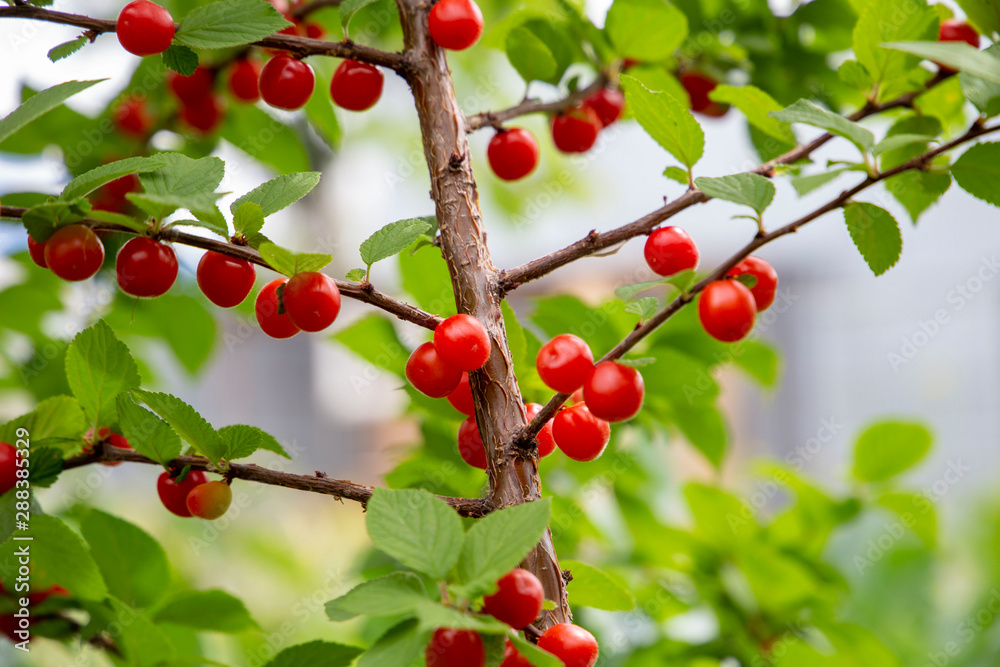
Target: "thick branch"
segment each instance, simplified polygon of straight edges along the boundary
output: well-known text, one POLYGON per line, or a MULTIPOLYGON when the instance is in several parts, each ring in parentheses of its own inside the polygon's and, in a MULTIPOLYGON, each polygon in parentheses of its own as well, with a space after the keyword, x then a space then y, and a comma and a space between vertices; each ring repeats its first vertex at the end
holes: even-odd
POLYGON ((502 128, 505 122, 521 116, 539 113, 558 113, 576 105, 591 95, 603 89, 608 83, 607 77, 603 75, 585 88, 580 89, 561 99, 550 102, 542 102, 528 98, 517 105, 498 111, 487 111, 468 117, 466 123, 466 132, 472 132, 490 126, 497 128, 502 128))
MULTIPOLYGON (((368 283, 357 283, 340 280, 334 280, 342 295, 369 304, 387 312, 402 320, 433 330, 442 319, 404 302, 395 299, 377 290, 368 283)), ((238 245, 181 232, 174 228, 167 228, 158 235, 159 240, 186 245, 246 260, 265 268, 273 270, 257 251, 247 246, 238 245)), ((134 234, 138 234, 135 230, 114 224, 87 219, 81 222, 95 230, 134 234)), ((0 218, 20 219, 27 209, 18 207, 0 206, 0 218)))
MULTIPOLYGON (((331 479, 319 471, 312 476, 299 475, 277 471, 251 464, 230 463, 227 472, 220 472, 205 458, 193 456, 182 456, 171 461, 169 467, 175 471, 187 466, 194 470, 223 474, 228 478, 237 479, 332 496, 357 502, 365 506, 373 493, 373 488, 347 481, 331 479)), ((160 465, 154 461, 133 450, 98 444, 92 453, 78 455, 64 461, 64 469, 71 469, 102 462, 127 462, 160 465)), ((462 515, 469 517, 482 517, 491 510, 485 500, 447 497, 440 497, 462 515)))

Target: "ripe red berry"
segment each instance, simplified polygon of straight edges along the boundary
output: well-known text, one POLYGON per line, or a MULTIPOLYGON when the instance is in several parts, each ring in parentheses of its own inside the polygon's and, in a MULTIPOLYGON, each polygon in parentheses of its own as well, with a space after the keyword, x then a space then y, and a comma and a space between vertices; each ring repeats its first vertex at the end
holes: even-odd
POLYGON ((501 130, 496 133, 490 142, 487 155, 492 170, 501 179, 507 181, 516 181, 529 175, 535 170, 539 163, 540 151, 537 140, 531 132, 521 127, 509 130, 501 130))
POLYGON ((490 338, 484 326, 474 317, 464 314, 457 314, 446 319, 437 326, 434 332, 434 345, 441 358, 448 364, 462 371, 472 371, 481 368, 489 358, 491 347, 490 338))
POLYGON ((82 281, 95 275, 104 262, 104 248, 99 238, 90 228, 84 225, 75 224, 59 228, 45 243, 45 262, 56 275, 67 281, 82 281))
POLYGON ((602 128, 601 120, 596 111, 586 106, 576 106, 552 117, 551 128, 553 140, 557 149, 565 153, 582 153, 591 149, 594 145, 602 128))
POLYGON ((229 76, 229 89, 238 100, 249 103, 256 102, 260 97, 259 81, 261 69, 260 64, 255 60, 247 58, 241 58, 235 62, 229 76))
POLYGON ((439 355, 433 343, 428 342, 421 345, 412 353, 407 362, 405 372, 408 380, 419 391, 433 398, 441 398, 446 396, 456 389, 461 380, 461 370, 452 366, 444 361, 439 355))
POLYGON ((177 482, 168 472, 164 472, 158 477, 157 488, 158 494, 164 506, 171 512, 180 517, 188 517, 193 516, 187 507, 186 500, 188 495, 192 490, 208 481, 206 475, 200 471, 190 471, 182 482, 177 482))
POLYGON ((625 104, 625 96, 620 90, 613 88, 603 88, 603 89, 591 95, 584 100, 584 105, 594 110, 597 114, 603 127, 608 127, 619 119, 623 112, 625 104))
POLYGON ((191 515, 208 520, 217 519, 226 513, 232 501, 232 492, 230 486, 223 481, 211 481, 193 488, 188 494, 186 500, 186 506, 191 515))
POLYGON ((587 343, 577 336, 570 334, 562 334, 555 337, 542 346, 536 359, 536 368, 543 382, 555 391, 570 394, 583 385, 593 368, 593 355, 587 343))
POLYGON ((119 131, 134 138, 144 138, 151 130, 154 122, 147 109, 145 101, 134 97, 130 97, 117 104, 112 112, 113 122, 119 131))
POLYGON ((125 293, 138 297, 155 297, 166 293, 174 283, 178 272, 178 263, 173 250, 168 246, 147 237, 136 237, 127 242, 118 253, 116 264, 116 275, 119 286, 125 293))
POLYGON ((463 371, 460 382, 457 388, 446 396, 447 400, 454 408, 463 414, 471 417, 475 415, 475 406, 468 373, 463 371))
POLYGON ((644 248, 644 253, 646 261, 651 270, 662 276, 670 276, 685 270, 693 270, 698 267, 699 253, 694 242, 688 234, 681 228, 669 226, 657 229, 650 234, 644 248))
MULTIPOLYGON (((536 438, 540 459, 549 455, 554 451, 556 446, 553 434, 553 420, 550 419, 542 428, 537 435, 536 438)), ((529 403, 525 405, 526 411, 526 417, 529 422, 543 409, 542 405, 535 403, 529 403)))
POLYGON ((98 190, 92 206, 94 209, 120 213, 124 213, 130 205, 126 195, 133 192, 138 192, 140 188, 140 183, 136 174, 130 174, 107 183, 98 190))
POLYGON ((592 461, 602 454, 610 438, 610 424, 594 416, 585 403, 579 403, 571 407, 563 409, 553 420, 553 434, 556 444, 569 458, 579 461, 592 461))
POLYGON ((709 93, 717 87, 718 83, 710 77, 699 72, 688 72, 680 76, 680 82, 687 92, 691 101, 691 110, 712 117, 721 117, 728 111, 728 107, 709 99, 709 93))
POLYGON ((315 23, 309 23, 305 25, 306 32, 306 36, 312 39, 321 39, 325 36, 325 32, 324 28, 320 25, 315 23))
POLYGON ((48 268, 44 255, 46 244, 46 242, 37 242, 29 234, 27 240, 28 250, 31 258, 36 264, 42 268, 48 268))
POLYGON ((538 641, 539 648, 551 653, 560 659, 566 667, 592 667, 596 664, 599 653, 599 648, 596 640, 591 633, 581 627, 566 623, 551 626, 538 641))
POLYGON ((735 280, 721 280, 709 284, 703 291, 698 306, 698 312, 701 323, 708 334, 722 342, 734 342, 742 339, 752 330, 756 315, 756 308, 753 295, 747 287, 735 280))
POLYGON ((482 612, 492 616, 516 629, 522 629, 533 623, 541 612, 544 601, 544 588, 536 576, 527 570, 516 568, 499 579, 497 592, 484 598, 482 612))
POLYGON ((214 82, 214 71, 204 66, 198 66, 190 76, 185 76, 173 71, 168 72, 167 79, 168 86, 175 96, 182 102, 189 104, 198 102, 209 96, 212 91, 214 82))
POLYGON ((476 632, 465 630, 458 630, 439 628, 434 633, 425 651, 425 659, 427 667, 485 667, 486 661, 486 655, 481 637, 476 632))
POLYGON ((181 108, 181 119, 189 126, 202 135, 210 134, 217 130, 223 119, 224 114, 221 100, 218 96, 211 94, 195 102, 183 104, 181 108))
POLYGON ((352 60, 343 60, 336 70, 331 81, 330 91, 333 102, 342 108, 353 111, 364 111, 375 105, 381 97, 384 81, 384 77, 381 71, 373 65, 352 60))
POLYGON ((175 30, 173 19, 166 9, 148 0, 135 0, 124 7, 117 20, 116 30, 119 41, 124 49, 136 55, 147 56, 158 54, 167 50, 174 36, 175 30))
POLYGON ((279 299, 276 291, 288 282, 287 279, 280 278, 272 281, 263 287, 258 294, 255 303, 255 313, 259 326, 264 333, 273 338, 280 339, 290 338, 301 331, 291 320, 287 313, 283 311, 279 313, 279 299))
POLYGON ((16 486, 17 479, 17 450, 14 446, 4 442, 0 442, 0 495, 5 494, 16 486))
POLYGON ((609 422, 625 421, 636 415, 642 406, 644 391, 643 378, 637 369, 607 360, 596 365, 584 385, 583 390, 584 401, 594 416, 609 422))
POLYGON ((750 289, 754 299, 757 312, 762 312, 771 306, 774 302, 778 281, 777 273, 769 263, 764 260, 754 256, 749 256, 728 272, 727 276, 736 276, 746 274, 753 275, 757 280, 756 285, 750 289))
POLYGON ((289 110, 295 110, 304 106, 311 96, 315 86, 315 76, 311 67, 303 62, 286 55, 278 55, 266 63, 261 72, 259 84, 260 93, 266 103, 273 107, 289 110))
POLYGON ((483 441, 475 417, 468 417, 459 427, 457 443, 460 455, 465 462, 474 467, 485 470, 487 466, 487 459, 485 445, 483 441))
POLYGON ((503 660, 499 667, 532 667, 532 663, 525 658, 520 653, 509 639, 506 640, 503 660))
POLYGON ((454 50, 464 50, 474 45, 482 35, 484 24, 483 15, 478 5, 472 0, 441 0, 432 8, 429 19, 429 32, 436 44, 445 49, 454 50))
POLYGON ((201 290, 210 301, 219 307, 228 308, 238 305, 248 296, 255 282, 256 274, 254 266, 248 261, 209 251, 200 260, 197 270, 197 281, 201 290))
POLYGON ((335 281, 320 272, 303 272, 296 275, 288 281, 282 297, 285 309, 295 326, 306 332, 318 332, 330 326, 335 320, 340 311, 341 303, 340 293, 335 281))
POLYGON ((952 18, 941 22, 939 32, 939 41, 946 42, 964 42, 975 48, 979 49, 980 43, 980 36, 976 29, 968 23, 960 20, 952 18))

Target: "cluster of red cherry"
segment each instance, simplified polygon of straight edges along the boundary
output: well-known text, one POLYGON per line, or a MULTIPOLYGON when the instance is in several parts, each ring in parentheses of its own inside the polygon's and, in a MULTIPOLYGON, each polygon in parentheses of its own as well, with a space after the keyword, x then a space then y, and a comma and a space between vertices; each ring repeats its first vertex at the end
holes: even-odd
POLYGON ((209 481, 204 472, 189 470, 186 475, 181 471, 177 476, 165 471, 158 478, 157 489, 161 502, 169 511, 178 516, 188 518, 193 516, 209 520, 218 519, 226 513, 232 502, 232 492, 228 482, 220 480, 209 481))

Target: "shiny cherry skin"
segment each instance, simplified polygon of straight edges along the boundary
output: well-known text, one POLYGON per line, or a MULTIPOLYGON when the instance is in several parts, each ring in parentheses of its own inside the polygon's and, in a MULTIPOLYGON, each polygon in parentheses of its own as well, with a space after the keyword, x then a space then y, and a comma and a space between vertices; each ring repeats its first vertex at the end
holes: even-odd
POLYGON ((303 272, 297 274, 288 281, 283 294, 283 301, 286 312, 296 326, 303 331, 310 332, 322 331, 334 322, 339 313, 341 305, 341 295, 334 280, 319 272, 303 272))
POLYGON ((487 459, 485 445, 474 417, 469 417, 460 425, 458 433, 458 451, 463 460, 471 466, 485 470, 487 466, 487 459))
POLYGON ((195 102, 182 104, 181 117, 186 124, 202 135, 207 135, 216 131, 221 124, 224 117, 224 113, 221 99, 213 93, 195 102))
POLYGON ((590 150, 596 143, 599 133, 602 128, 601 120, 596 111, 590 107, 579 105, 553 117, 551 123, 551 130, 554 143, 557 149, 564 153, 582 153, 590 150))
POLYGON ((178 263, 172 248, 147 237, 136 237, 127 242, 119 251, 116 262, 116 275, 119 286, 125 293, 138 297, 157 297, 167 292, 175 281, 178 273, 178 263))
POLYGON ((484 646, 481 638, 476 632, 465 630, 458 630, 439 628, 434 633, 425 651, 425 660, 427 667, 485 667, 486 657, 484 646))
MULTIPOLYGON (((555 450, 556 446, 555 440, 553 434, 553 420, 549 419, 536 436, 536 440, 539 452, 539 457, 543 458, 549 455, 555 450)), ((542 405, 535 403, 529 403, 525 405, 526 411, 526 417, 529 423, 543 409, 542 405)))
POLYGON ((300 330, 292 321, 288 314, 279 308, 279 299, 277 291, 288 282, 287 279, 280 278, 272 281, 263 287, 258 294, 255 303, 255 315, 261 330, 270 337, 278 339, 285 339, 296 335, 300 330))
POLYGON ((543 382, 552 389, 561 393, 571 394, 583 385, 593 368, 593 355, 587 343, 577 336, 570 334, 559 334, 543 345, 536 358, 536 368, 543 382))
POLYGON ((167 79, 168 86, 174 95, 182 102, 189 104, 198 102, 209 96, 213 90, 214 80, 214 71, 204 66, 198 66, 190 76, 185 76, 173 71, 168 72, 167 79))
POLYGON ((649 236, 644 248, 644 255, 647 263, 651 270, 662 276, 670 276, 686 270, 693 270, 697 268, 699 260, 699 252, 693 240, 684 230, 678 227, 668 226, 653 231, 649 236))
POLYGON ((232 501, 232 492, 230 486, 223 481, 211 481, 193 488, 188 494, 186 500, 186 506, 191 515, 208 520, 218 519, 226 513, 232 501))
POLYGON ((642 406, 644 394, 644 384, 642 376, 636 368, 610 361, 606 361, 596 365, 584 385, 583 390, 584 401, 594 416, 608 422, 618 422, 630 419, 638 413, 642 406))
POLYGON ((778 281, 777 273, 769 263, 762 259, 754 256, 749 256, 728 272, 727 276, 736 276, 745 274, 752 275, 757 279, 755 286, 750 289, 754 299, 757 312, 762 312, 772 305, 775 298, 778 281))
POLYGON ((453 50, 464 50, 474 45, 479 39, 483 33, 484 23, 482 12, 474 0, 440 0, 431 10, 429 20, 429 33, 436 44, 444 49, 453 50))
POLYGON ((952 18, 941 22, 939 30, 939 41, 946 42, 964 42, 975 48, 979 49, 980 43, 980 35, 976 29, 968 23, 960 20, 952 18))
POLYGON ((197 270, 197 281, 201 290, 212 303, 223 308, 231 308, 243 302, 252 290, 256 277, 255 268, 249 261, 231 257, 208 250, 200 261, 197 270))
POLYGON ((579 403, 571 407, 563 409, 553 420, 553 436, 558 447, 571 459, 584 462, 594 460, 602 454, 610 438, 610 423, 594 416, 585 403, 579 403))
POLYGON ((46 242, 37 242, 29 234, 27 238, 28 251, 31 258, 35 264, 42 268, 48 268, 44 255, 46 244, 46 242))
POLYGON ((472 371, 481 368, 489 358, 491 347, 490 338, 484 326, 474 317, 464 314, 457 314, 446 319, 434 329, 434 345, 441 358, 448 364, 462 371, 472 371))
POLYGON ((437 352, 434 343, 429 342, 421 345, 412 353, 407 362, 405 372, 407 379, 418 391, 433 398, 443 398, 455 390, 461 381, 462 371, 447 363, 437 352))
POLYGON ((507 181, 517 181, 533 173, 539 164, 540 150, 537 140, 531 132, 523 128, 515 128, 508 130, 501 130, 494 135, 488 147, 488 160, 492 170, 500 179, 507 181))
POLYGON ((154 121, 150 115, 145 101, 134 97, 128 97, 115 106, 112 112, 113 123, 118 130, 124 134, 133 138, 143 138, 151 131, 154 121))
POLYGON ((463 371, 460 382, 457 388, 446 396, 448 402, 457 410, 463 414, 471 417, 475 415, 475 406, 468 373, 463 371))
POLYGON ((538 641, 538 647, 556 656, 564 663, 565 667, 592 667, 596 664, 599 653, 598 643, 591 633, 581 627, 566 623, 551 626, 538 641))
POLYGON ((315 75, 311 67, 305 63, 286 55, 279 55, 268 61, 262 69, 259 84, 260 93, 265 102, 273 107, 288 110, 295 110, 304 106, 312 95, 315 85, 315 75))
POLYGON ((5 494, 16 486, 17 478, 17 449, 12 445, 4 442, 0 442, 0 495, 5 494))
POLYGON ((584 105, 589 107, 597 113, 603 127, 608 127, 619 119, 624 111, 625 101, 624 94, 619 90, 615 88, 603 88, 603 89, 591 95, 584 100, 584 105))
POLYGON ((691 101, 691 107, 692 111, 711 117, 722 117, 727 113, 728 107, 710 99, 709 95, 718 85, 717 81, 706 75, 699 72, 687 72, 680 76, 680 82, 687 92, 691 101))
POLYGON ((174 22, 168 10, 148 0, 135 0, 122 9, 117 20, 116 31, 119 42, 125 50, 139 56, 147 56, 159 54, 167 50, 174 36, 175 30, 174 22))
POLYGON ((703 327, 709 335, 723 342, 735 342, 747 336, 753 327, 757 311, 753 295, 747 287, 735 280, 720 280, 709 284, 704 290, 698 303, 698 315, 703 327))
POLYGON ((208 482, 206 475, 200 471, 190 471, 182 482, 177 482, 168 472, 164 472, 158 477, 157 488, 158 494, 164 506, 175 515, 186 518, 192 515, 186 504, 188 494, 195 488, 208 482))
POLYGON ((261 70, 261 66, 255 59, 241 58, 234 63, 229 75, 229 88, 235 98, 243 102, 253 103, 260 99, 259 81, 261 70))
POLYGON ((516 629, 523 629, 535 621, 540 613, 544 603, 544 589, 538 578, 527 570, 517 568, 500 578, 497 583, 498 589, 496 593, 485 597, 482 612, 492 616, 516 629))
POLYGON ((378 68, 372 65, 352 60, 343 60, 336 70, 331 81, 330 91, 332 99, 337 106, 352 111, 364 111, 374 106, 380 98, 383 90, 384 76, 378 68))
POLYGON ((508 638, 505 645, 503 661, 501 662, 500 667, 532 667, 532 664, 520 653, 508 638))
POLYGON ((95 233, 87 226, 76 224, 59 228, 45 243, 45 261, 49 268, 59 277, 68 281, 83 281, 95 275, 104 262, 105 253, 103 245, 95 233))

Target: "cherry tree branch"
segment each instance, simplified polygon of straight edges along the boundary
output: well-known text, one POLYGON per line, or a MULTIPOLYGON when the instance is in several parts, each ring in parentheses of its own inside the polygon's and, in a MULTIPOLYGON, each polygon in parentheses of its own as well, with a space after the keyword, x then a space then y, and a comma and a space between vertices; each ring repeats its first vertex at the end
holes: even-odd
POLYGON ((575 91, 564 98, 550 102, 542 102, 532 99, 526 99, 518 104, 503 110, 482 112, 468 117, 466 123, 466 132, 472 132, 487 127, 502 128, 505 122, 525 115, 540 113, 558 113, 574 106, 608 85, 608 78, 603 74, 587 87, 575 91))
MULTIPOLYGON (((393 298, 377 290, 369 283, 358 283, 335 279, 338 288, 343 296, 374 306, 403 320, 431 330, 435 329, 441 318, 402 301, 393 298)), ((268 269, 273 270, 257 251, 247 246, 238 245, 181 232, 175 228, 169 227, 156 235, 159 240, 185 245, 215 252, 247 261, 268 269)), ((80 223, 89 226, 96 231, 105 231, 139 235, 134 229, 110 223, 87 219, 80 223)), ((28 209, 9 206, 0 206, 0 218, 20 219, 28 209)))

